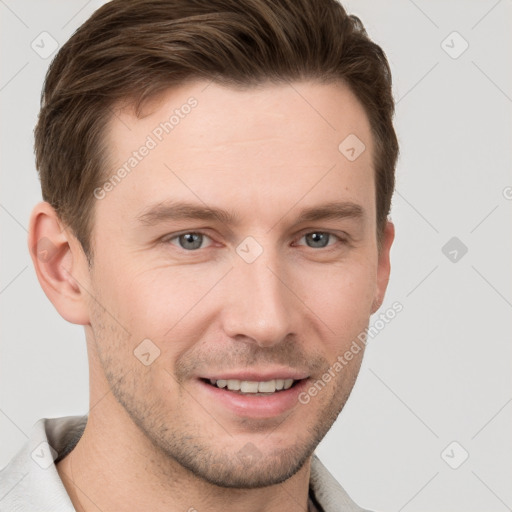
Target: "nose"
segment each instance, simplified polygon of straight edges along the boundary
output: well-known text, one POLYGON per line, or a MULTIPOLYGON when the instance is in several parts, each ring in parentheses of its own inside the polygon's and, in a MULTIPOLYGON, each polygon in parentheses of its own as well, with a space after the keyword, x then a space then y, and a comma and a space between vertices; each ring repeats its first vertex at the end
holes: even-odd
POLYGON ((257 343, 261 347, 269 347, 282 342, 288 335, 297 334, 301 317, 299 309, 300 303, 289 288, 289 284, 283 266, 279 264, 278 258, 263 255, 251 264, 241 260, 235 262, 235 266, 228 277, 229 283, 225 289, 226 295, 222 315, 224 332, 231 338, 257 343))

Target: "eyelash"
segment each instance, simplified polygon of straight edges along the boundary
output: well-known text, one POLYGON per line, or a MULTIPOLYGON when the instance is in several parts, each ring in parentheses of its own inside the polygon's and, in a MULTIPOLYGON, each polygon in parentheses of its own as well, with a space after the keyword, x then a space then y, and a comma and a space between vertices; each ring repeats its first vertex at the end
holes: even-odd
MULTIPOLYGON (((185 231, 171 236, 167 236, 162 239, 162 242, 166 244, 170 243, 185 252, 189 253, 193 253, 205 248, 201 247, 197 249, 188 250, 181 247, 178 243, 174 244, 171 242, 174 240, 178 240, 181 236, 189 234, 201 235, 213 241, 211 237, 205 233, 201 231, 185 231)), ((321 234, 328 235, 337 239, 337 241, 344 245, 348 245, 348 239, 340 235, 328 231, 312 230, 314 231, 309 231, 302 234, 299 239, 300 240, 308 235, 315 234, 321 234)), ((327 249, 337 244, 335 243, 329 243, 324 247, 319 247, 317 248, 308 246, 304 244, 299 244, 305 246, 311 249, 327 249)))

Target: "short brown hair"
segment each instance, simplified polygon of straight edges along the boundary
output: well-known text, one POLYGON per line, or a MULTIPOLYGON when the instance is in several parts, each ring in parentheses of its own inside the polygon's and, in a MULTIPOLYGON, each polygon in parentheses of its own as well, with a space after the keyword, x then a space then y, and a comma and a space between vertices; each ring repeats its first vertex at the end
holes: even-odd
POLYGON ((337 0, 158 0, 113 0, 96 11, 62 47, 49 67, 41 97, 41 109, 35 132, 36 165, 40 176, 43 199, 54 207, 62 221, 71 228, 90 261, 92 256, 91 238, 95 198, 93 191, 105 177, 108 149, 105 145, 104 128, 112 115, 112 106, 122 100, 130 100, 139 116, 143 102, 171 87, 192 79, 204 79, 230 86, 250 86, 269 81, 276 82, 306 79, 315 79, 323 82, 340 80, 348 86, 364 107, 370 121, 376 149, 374 157, 377 215, 377 236, 380 243, 390 208, 398 150, 398 144, 392 121, 394 111, 389 64, 382 49, 370 40, 360 20, 348 14, 337 0))

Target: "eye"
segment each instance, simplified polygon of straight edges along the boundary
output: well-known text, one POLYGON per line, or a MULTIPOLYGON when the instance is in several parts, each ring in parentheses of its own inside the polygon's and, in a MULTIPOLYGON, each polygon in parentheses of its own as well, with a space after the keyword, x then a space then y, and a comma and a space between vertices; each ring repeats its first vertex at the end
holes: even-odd
POLYGON ((205 240, 210 240, 210 238, 202 233, 194 232, 187 232, 167 239, 167 241, 184 249, 188 251, 193 251, 201 248, 205 240))
POLYGON ((331 233, 327 232, 316 231, 305 234, 299 241, 299 242, 304 239, 307 245, 312 248, 323 248, 334 244, 337 240, 341 240, 341 238, 331 233))

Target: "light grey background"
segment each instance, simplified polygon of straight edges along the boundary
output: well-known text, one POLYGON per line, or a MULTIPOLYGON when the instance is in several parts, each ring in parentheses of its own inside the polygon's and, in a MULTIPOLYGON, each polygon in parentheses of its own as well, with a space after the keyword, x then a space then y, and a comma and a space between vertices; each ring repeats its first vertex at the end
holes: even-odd
MULTIPOLYGON (((397 300, 405 309, 370 342, 360 376, 348 405, 316 453, 357 502, 367 508, 385 511, 504 511, 512 508, 512 453, 511 318, 512 102, 512 2, 508 0, 455 1, 397 0, 387 2, 351 0, 344 2, 349 11, 361 16, 371 37, 383 46, 391 63, 397 107, 396 123, 401 149, 392 215, 398 233, 392 253, 392 277, 382 312, 397 300), (441 250, 455 236, 469 249, 465 255, 458 249, 441 250), (457 470, 448 466, 459 462, 464 449, 470 456, 457 470), (470 47, 454 59, 466 42, 470 47), (454 441, 460 444, 443 452, 446 447, 454 441)), ((44 74, 52 57, 43 60, 30 46, 45 30, 60 44, 104 2, 0 0, 1 38, 0 104, 1 108, 0 285, 1 319, 0 372, 0 467, 4 466, 20 447, 38 418, 86 413, 88 401, 87 364, 83 328, 64 322, 44 295, 36 279, 26 245, 26 230, 31 209, 41 196, 33 156, 33 132, 44 74)))

